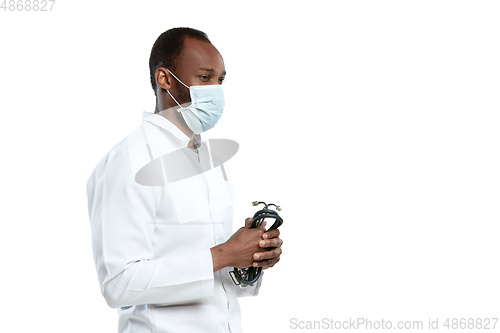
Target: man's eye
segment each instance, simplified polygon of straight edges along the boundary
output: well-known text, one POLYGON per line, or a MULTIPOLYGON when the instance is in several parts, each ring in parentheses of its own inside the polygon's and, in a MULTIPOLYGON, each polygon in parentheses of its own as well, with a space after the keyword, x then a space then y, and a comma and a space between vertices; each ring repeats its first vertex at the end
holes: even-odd
POLYGON ((200 76, 202 80, 206 81, 210 79, 210 76, 208 75, 203 75, 201 76, 200 76))
POLYGON ((219 84, 222 84, 225 79, 226 78, 219 78, 219 84))

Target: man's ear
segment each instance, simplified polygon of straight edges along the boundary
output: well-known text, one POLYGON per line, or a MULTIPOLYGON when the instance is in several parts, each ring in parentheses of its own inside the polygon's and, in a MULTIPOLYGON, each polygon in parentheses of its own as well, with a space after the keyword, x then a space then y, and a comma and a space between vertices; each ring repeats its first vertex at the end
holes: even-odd
POLYGON ((160 67, 156 70, 155 74, 155 78, 157 86, 158 87, 160 87, 165 90, 170 90, 172 87, 172 80, 173 78, 168 71, 164 68, 160 67))

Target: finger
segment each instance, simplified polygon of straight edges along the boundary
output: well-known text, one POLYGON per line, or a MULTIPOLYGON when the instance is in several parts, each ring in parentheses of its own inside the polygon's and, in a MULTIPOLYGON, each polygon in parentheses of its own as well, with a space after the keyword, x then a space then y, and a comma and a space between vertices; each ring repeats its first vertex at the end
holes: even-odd
POLYGON ((267 221, 264 221, 259 228, 263 230, 264 232, 266 230, 265 227, 267 225, 267 221))
POLYGON ((262 267, 263 270, 273 267, 280 259, 280 257, 277 257, 272 259, 255 262, 253 262, 252 266, 255 267, 262 267))
POLYGON ((259 242, 259 246, 263 248, 272 248, 281 247, 281 246, 283 243, 282 239, 278 238, 271 238, 273 239, 266 240, 262 240, 259 242))
POLYGON ((263 237, 265 239, 269 239, 278 237, 280 235, 280 231, 278 229, 274 229, 274 230, 269 231, 264 234, 263 237))
POLYGON ((253 258, 254 260, 259 261, 270 259, 280 256, 282 252, 281 248, 278 247, 268 251, 254 253, 253 258))
POLYGON ((278 261, 279 263, 280 257, 277 257, 273 259, 268 261, 263 267, 262 265, 262 269, 265 270, 269 268, 274 267, 274 266, 278 261))
MULTIPOLYGON (((249 217, 245 221, 245 226, 246 228, 250 228, 251 224, 253 219, 249 217)), ((267 225, 267 221, 264 221, 259 228, 265 231, 266 230, 265 227, 267 225)))

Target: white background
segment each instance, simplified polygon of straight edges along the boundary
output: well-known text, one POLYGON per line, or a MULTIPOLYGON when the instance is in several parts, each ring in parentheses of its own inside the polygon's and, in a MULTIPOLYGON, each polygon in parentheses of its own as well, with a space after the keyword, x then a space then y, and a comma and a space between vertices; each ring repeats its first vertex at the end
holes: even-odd
POLYGON ((116 332, 117 312, 108 308, 101 295, 92 259, 85 182, 98 161, 109 149, 139 125, 142 111, 153 112, 155 102, 149 79, 148 56, 157 36, 171 27, 188 26, 205 31, 224 57, 228 74, 224 86, 227 106, 218 126, 205 136, 232 139, 240 143, 240 151, 228 164, 236 181, 235 228, 255 212, 252 200, 272 201, 282 206, 284 250, 280 263, 267 272, 259 297, 241 300, 245 332, 291 332, 291 317, 304 322, 329 318, 340 320, 362 317, 374 321, 421 320, 427 325, 428 319, 499 317, 500 279, 499 256, 500 142, 500 43, 500 4, 496 1, 132 1, 56 1, 51 12, 0 11, 0 104, 2 227, 0 246, 2 261, 2 326, 16 327, 11 332, 36 332, 47 328, 51 332, 116 332))

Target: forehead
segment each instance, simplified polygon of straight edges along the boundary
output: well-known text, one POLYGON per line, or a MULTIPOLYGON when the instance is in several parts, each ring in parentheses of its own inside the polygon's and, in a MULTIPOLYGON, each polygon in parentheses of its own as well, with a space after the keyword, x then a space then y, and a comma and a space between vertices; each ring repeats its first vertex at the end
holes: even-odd
POLYGON ((224 71, 224 65, 223 58, 214 46, 207 42, 190 38, 186 38, 184 41, 184 46, 178 59, 178 67, 185 69, 189 68, 193 69, 197 69, 201 67, 208 68, 212 68, 217 71, 224 71))

